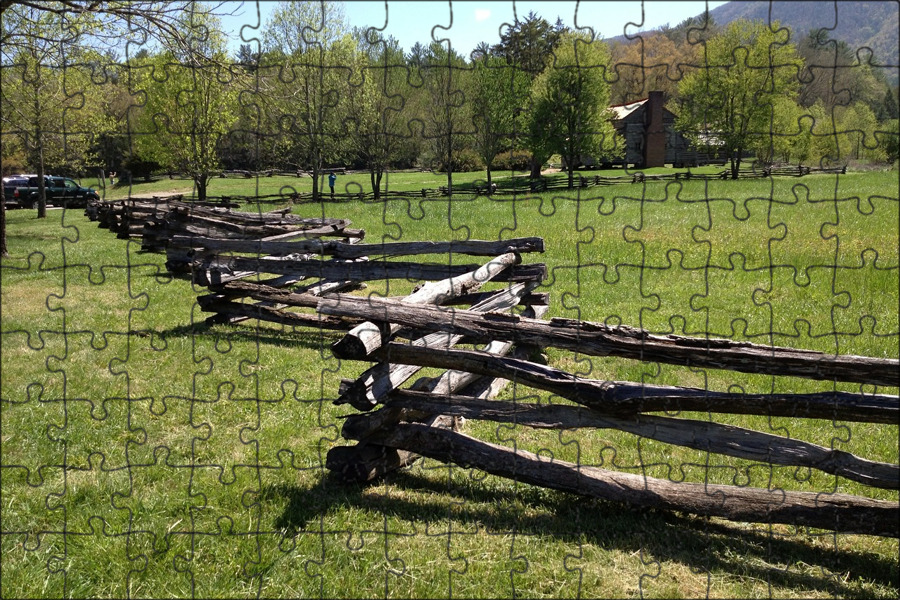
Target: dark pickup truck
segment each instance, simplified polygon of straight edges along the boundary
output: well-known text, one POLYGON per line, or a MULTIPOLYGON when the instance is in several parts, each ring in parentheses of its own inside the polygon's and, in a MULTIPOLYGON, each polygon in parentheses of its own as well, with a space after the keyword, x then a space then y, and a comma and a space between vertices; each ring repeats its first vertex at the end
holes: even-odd
MULTIPOLYGON (((70 178, 47 176, 45 180, 45 192, 48 205, 64 206, 70 208, 85 208, 89 200, 99 199, 99 194, 91 188, 83 188, 70 178)), ((15 188, 11 198, 6 198, 7 202, 26 208, 36 208, 39 198, 38 177, 29 177, 27 185, 15 188)))

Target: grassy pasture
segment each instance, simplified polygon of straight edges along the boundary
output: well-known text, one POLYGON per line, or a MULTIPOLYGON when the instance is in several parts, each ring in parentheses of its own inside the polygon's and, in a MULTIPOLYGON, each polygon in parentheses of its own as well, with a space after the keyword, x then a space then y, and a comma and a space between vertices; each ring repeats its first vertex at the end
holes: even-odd
MULTIPOLYGON (((328 349, 340 334, 257 323, 207 327, 194 299, 203 289, 165 274, 164 259, 99 229, 78 211, 53 210, 40 222, 31 210, 7 212, 10 257, 2 261, 2 375, 0 379, 3 597, 61 596, 480 597, 697 597, 897 597, 898 541, 777 526, 767 527, 634 509, 557 493, 429 460, 368 487, 342 485, 323 470, 324 455, 339 440, 340 416, 352 410, 331 405, 341 378, 355 376, 366 366, 334 359, 328 349)), ((366 242, 543 236, 548 252, 524 260, 549 264, 550 315, 640 326, 658 333, 724 337, 827 351, 896 358, 898 354, 898 221, 897 172, 768 180, 659 183, 599 187, 563 194, 295 205, 301 215, 347 218, 367 232, 366 242)), ((468 422, 465 430, 483 439, 570 461, 679 480, 856 494, 897 501, 897 492, 878 490, 814 471, 781 468, 673 447, 609 430, 552 432, 468 422)), ((861 390, 858 386, 702 370, 584 356, 550 349, 549 363, 584 376, 755 392, 861 390)), ((898 426, 694 414, 684 415, 786 435, 882 461, 898 463, 898 426)), ((310 180, 275 177, 256 180, 215 179, 210 194, 263 195, 310 180)), ((444 186, 445 175, 391 174, 392 190, 444 186)), ((504 396, 511 401, 562 402, 557 398, 515 385, 504 396)), ((182 181, 134 186, 133 194, 191 188, 182 181)), ((414 283, 371 284, 365 293, 404 294, 414 283)), ((454 182, 474 181, 482 174, 454 175, 454 182)), ((895 393, 899 390, 862 386, 862 392, 895 393)))

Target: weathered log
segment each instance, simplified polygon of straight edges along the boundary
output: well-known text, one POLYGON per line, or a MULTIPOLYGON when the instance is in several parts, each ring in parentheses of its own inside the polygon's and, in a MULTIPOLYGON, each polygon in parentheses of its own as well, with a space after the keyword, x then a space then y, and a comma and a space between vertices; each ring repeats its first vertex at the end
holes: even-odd
MULTIPOLYGON (((333 456, 329 453, 333 470, 339 470, 346 475, 352 474, 355 480, 365 482, 400 468, 410 466, 422 456, 413 452, 385 447, 365 440, 369 436, 383 428, 389 428, 402 421, 411 422, 430 422, 433 426, 456 427, 463 421, 455 417, 449 422, 446 415, 438 415, 412 408, 383 408, 372 412, 347 416, 342 431, 343 438, 360 440, 365 448, 361 455, 345 450, 339 451, 333 456), (352 461, 360 464, 343 466, 340 461, 352 461)), ((414 384, 413 389, 446 389, 447 394, 459 393, 472 395, 479 398, 492 399, 508 384, 507 380, 491 377, 478 377, 472 382, 467 378, 450 377, 446 374, 433 378, 422 378, 414 384)), ((513 354, 517 356, 530 354, 531 349, 513 348, 513 354)), ((498 351, 508 352, 507 343, 497 343, 503 345, 498 351)))
POLYGON ((254 213, 235 211, 225 208, 192 205, 181 203, 173 203, 168 216, 174 219, 184 219, 202 222, 213 223, 226 228, 237 228, 245 224, 256 225, 272 224, 277 225, 291 225, 299 227, 309 227, 316 228, 328 225, 334 229, 343 229, 349 225, 350 221, 345 219, 325 218, 310 218, 297 215, 262 212, 263 213, 254 213))
MULTIPOLYGON (((362 442, 354 446, 337 446, 330 449, 326 456, 325 468, 342 475, 345 479, 361 482, 371 481, 381 477, 388 473, 411 465, 422 457, 418 453, 366 442, 362 442)), ((423 417, 427 420, 425 426, 437 429, 455 429, 455 418, 446 416, 435 415, 423 417)))
POLYGON ((634 506, 679 511, 704 516, 720 517, 735 521, 794 525, 834 530, 839 532, 900 538, 900 506, 894 501, 881 501, 850 495, 774 490, 702 483, 681 483, 544 458, 523 450, 514 450, 478 440, 457 432, 415 424, 401 423, 379 436, 378 443, 404 450, 412 448, 418 453, 436 460, 471 467, 516 481, 634 506))
POLYGON ((274 224, 254 225, 234 223, 218 219, 195 219, 185 222, 172 221, 170 217, 166 222, 169 233, 167 237, 171 238, 175 233, 190 234, 206 237, 214 237, 222 239, 255 239, 287 234, 297 234, 297 237, 317 237, 327 235, 342 235, 343 231, 332 226, 324 226, 317 228, 309 228, 288 224, 280 225, 274 224))
MULTIPOLYGON (((283 285, 292 285, 297 283, 297 279, 289 276, 283 276, 269 280, 264 283, 254 283, 243 281, 232 282, 234 286, 227 284, 218 286, 215 293, 197 297, 201 309, 215 312, 216 304, 227 301, 249 296, 253 296, 252 291, 256 289, 282 291, 276 286, 283 285)), ((274 307, 279 309, 285 306, 309 306, 308 297, 315 293, 316 296, 331 292, 349 291, 360 287, 356 282, 333 282, 322 281, 295 289, 293 293, 305 300, 301 302, 278 302, 282 297, 278 296, 270 297, 263 295, 254 299, 261 300, 256 306, 274 307)), ((238 315, 231 312, 227 314, 218 314, 207 318, 206 322, 212 324, 226 323, 233 324, 252 318, 248 316, 238 315)), ((226 303, 229 311, 233 305, 226 303)))
MULTIPOLYGON (((474 271, 425 285, 407 297, 407 303, 438 303, 456 295, 470 293, 480 288, 483 283, 495 277, 505 270, 519 261, 518 254, 506 253, 491 260, 474 271)), ((339 358, 351 357, 360 353, 368 353, 379 347, 392 332, 396 332, 398 328, 386 328, 382 333, 382 328, 369 321, 365 321, 362 325, 350 331, 347 335, 332 346, 332 353, 339 358)))
MULTIPOLYGON (((441 306, 467 306, 475 304, 496 293, 493 291, 479 292, 451 297, 440 303, 441 306)), ((539 293, 533 292, 521 297, 520 306, 527 306, 550 305, 550 294, 546 292, 539 293)))
POLYGON ((543 240, 539 238, 521 238, 496 242, 475 240, 443 242, 404 242, 377 244, 360 244, 352 245, 335 241, 308 240, 298 241, 228 240, 213 238, 182 236, 173 236, 171 244, 179 246, 201 247, 209 251, 223 252, 255 253, 268 255, 311 254, 326 255, 341 259, 350 259, 371 256, 389 257, 428 254, 461 254, 479 256, 495 256, 510 252, 519 253, 544 252, 543 240))
POLYGON ((338 227, 332 224, 326 224, 316 227, 311 224, 298 223, 281 225, 250 225, 232 224, 226 227, 221 224, 228 222, 221 219, 194 219, 188 214, 177 213, 171 211, 164 216, 146 221, 143 233, 146 250, 158 251, 166 248, 171 242, 171 238, 177 238, 179 247, 192 247, 191 239, 221 239, 239 241, 246 240, 270 242, 289 240, 310 240, 331 236, 347 239, 348 243, 364 237, 365 231, 338 227))
POLYGON ((336 293, 354 289, 360 287, 359 282, 347 281, 321 281, 305 287, 310 291, 289 290, 262 283, 247 281, 231 281, 218 286, 214 286, 215 296, 231 298, 248 297, 256 300, 274 302, 291 306, 310 307, 315 307, 323 294, 336 293))
POLYGON ((222 239, 270 239, 274 238, 293 239, 315 239, 328 236, 350 236, 349 231, 342 229, 337 229, 332 226, 327 225, 320 227, 299 227, 294 225, 264 226, 246 226, 229 230, 220 230, 213 227, 205 228, 190 224, 183 229, 188 232, 195 232, 205 235, 210 231, 219 231, 222 239))
POLYGON ((614 326, 564 319, 545 321, 512 316, 476 315, 463 310, 451 310, 419 305, 414 306, 400 301, 374 297, 370 301, 352 299, 339 303, 322 303, 318 310, 326 314, 350 316, 393 323, 425 330, 464 334, 472 338, 485 340, 502 339, 545 347, 551 346, 596 356, 616 356, 638 360, 705 368, 728 369, 741 372, 800 377, 819 380, 833 380, 895 387, 900 386, 900 360, 844 355, 833 355, 817 351, 760 345, 723 339, 695 338, 670 335, 653 335, 643 330, 625 326, 614 326))
MULTIPOLYGON (((226 273, 243 271, 282 274, 292 273, 331 279, 344 279, 362 281, 393 279, 422 280, 441 280, 467 274, 476 269, 477 265, 456 265, 429 263, 403 262, 347 262, 312 260, 302 261, 287 261, 274 258, 260 258, 219 256, 215 264, 203 265, 204 268, 214 268, 226 273)), ((543 280, 546 275, 546 266, 540 263, 514 266, 496 275, 495 281, 516 281, 543 280)))
POLYGON ((290 312, 258 304, 244 304, 226 301, 215 301, 209 300, 202 309, 207 312, 214 312, 220 315, 217 319, 225 317, 243 317, 282 324, 290 326, 346 331, 359 324, 359 319, 334 318, 319 314, 306 314, 290 312))
MULTIPOLYGON (((338 404, 349 404, 361 411, 370 410, 380 402, 393 390, 413 376, 421 367, 413 365, 379 363, 366 371, 333 403, 338 404)), ((538 283, 532 282, 515 284, 495 295, 474 306, 470 310, 477 313, 507 310, 518 304, 520 298, 538 283)), ((413 341, 411 345, 422 348, 448 348, 457 343, 462 336, 439 332, 424 336, 413 341)))
POLYGON ((323 296, 327 294, 345 293, 351 291, 361 290, 366 288, 366 284, 355 281, 342 281, 322 280, 294 289, 295 293, 309 293, 318 296, 323 296))
POLYGON ((387 473, 410 465, 422 457, 418 454, 404 450, 400 450, 375 444, 358 444, 354 446, 336 446, 331 448, 326 455, 325 465, 327 469, 340 475, 345 479, 350 481, 365 482, 371 481, 381 477, 387 473))
MULTIPOLYGON (((450 394, 455 389, 460 389, 480 379, 485 378, 485 376, 466 371, 449 369, 440 376, 433 378, 430 382, 412 386, 412 389, 429 392, 436 394, 450 394)), ((498 356, 506 356, 512 350, 513 342, 503 341, 493 341, 480 351, 487 354, 498 356)), ((479 393, 488 393, 487 389, 491 389, 490 394, 498 394, 509 381, 505 378, 487 377, 492 381, 484 384, 487 388, 479 393)), ((549 309, 548 305, 529 306, 522 315, 532 318, 542 318, 549 309)), ((518 346, 510 357, 524 359, 537 348, 529 346, 518 346)))
MULTIPOLYGON (((437 416, 428 411, 421 411, 414 408, 389 408, 385 407, 379 410, 347 417, 341 432, 345 439, 353 439, 364 440, 381 429, 392 427, 401 421, 412 422, 424 422, 437 416)), ((481 376, 470 382, 469 378, 453 377, 445 372, 442 376, 431 378, 422 378, 413 385, 411 389, 431 390, 445 388, 448 395, 463 394, 480 399, 492 399, 501 393, 509 381, 501 378, 481 376)), ((402 467, 410 466, 422 456, 405 450, 385 449, 381 459, 371 458, 367 461, 365 469, 356 468, 352 471, 369 473, 373 478, 402 467), (402 459, 391 452, 403 454, 402 459)), ((529 347, 514 347, 511 354, 515 357, 524 357, 529 355, 533 350, 529 347)), ((452 423, 455 429, 461 426, 463 419, 454 416, 452 423)), ((365 440, 366 447, 385 448, 386 447, 365 440)), ((498 351, 508 352, 507 343, 497 342, 503 346, 498 351)), ((371 479, 359 479, 359 481, 368 481, 371 479)))
MULTIPOLYGON (((417 399, 434 397, 440 393, 452 398, 467 398, 494 399, 510 381, 505 379, 465 373, 466 377, 455 377, 450 374, 463 372, 448 371, 436 377, 426 377, 415 382, 408 391, 417 399)), ((384 427, 389 427, 402 420, 409 421, 422 421, 426 415, 441 414, 426 405, 421 409, 411 404, 388 410, 386 405, 377 410, 347 416, 342 427, 342 436, 346 439, 363 440, 384 427)), ((500 356, 507 353, 513 358, 522 358, 533 352, 531 348, 514 346, 511 350, 506 342, 497 342, 494 348, 500 356)), ((391 392, 388 397, 392 402, 394 398, 406 398, 407 391, 397 389, 391 392)), ((347 380, 346 385, 342 385, 342 392, 353 384, 353 380, 347 380)))
POLYGON ((520 383, 556 394, 605 414, 618 415, 632 415, 638 412, 687 411, 775 416, 896 424, 900 415, 900 403, 897 396, 835 392, 803 394, 745 394, 690 388, 587 379, 547 366, 516 359, 492 356, 479 351, 454 349, 425 349, 392 342, 370 355, 369 359, 440 368, 465 370, 480 374, 513 379, 520 383))
MULTIPOLYGON (((637 414, 629 418, 620 418, 599 414, 589 409, 567 405, 545 405, 483 401, 459 395, 452 396, 395 389, 385 407, 419 411, 425 414, 444 414, 472 420, 486 420, 518 424, 536 428, 557 429, 575 429, 582 428, 615 429, 653 440, 713 453, 785 466, 808 467, 871 486, 887 489, 900 489, 900 465, 867 460, 849 453, 802 441, 739 427, 696 420, 637 414)), ((359 423, 348 417, 343 426, 342 434, 346 439, 359 431, 359 423)))
POLYGON ((288 306, 314 308, 321 298, 316 295, 308 293, 296 293, 289 290, 283 290, 272 288, 260 290, 251 288, 252 284, 243 287, 239 290, 235 287, 228 287, 233 284, 240 284, 245 282, 234 281, 217 287, 225 289, 228 293, 224 294, 217 293, 199 296, 197 299, 201 309, 209 311, 205 308, 215 303, 240 297, 249 297, 255 300, 288 306))

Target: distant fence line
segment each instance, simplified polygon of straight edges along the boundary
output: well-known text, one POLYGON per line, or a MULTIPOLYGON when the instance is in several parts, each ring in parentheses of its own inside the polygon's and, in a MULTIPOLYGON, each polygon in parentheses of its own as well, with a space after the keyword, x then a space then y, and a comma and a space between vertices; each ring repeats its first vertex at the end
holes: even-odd
MULTIPOLYGON (((500 188, 488 186, 486 182, 459 184, 453 188, 454 193, 490 196, 511 196, 525 193, 562 192, 592 187, 667 181, 698 181, 727 180, 731 178, 731 171, 726 169, 712 174, 698 174, 688 171, 660 174, 648 174, 637 172, 623 176, 609 176, 577 174, 570 189, 567 178, 530 180, 518 185, 500 188)), ((256 196, 231 195, 211 196, 207 198, 225 202, 238 201, 260 203, 282 203, 288 200, 295 202, 329 201, 340 202, 357 200, 376 201, 395 199, 436 198, 448 197, 450 193, 447 185, 436 188, 422 188, 418 190, 382 190, 377 198, 374 193, 361 191, 330 194, 321 190, 317 199, 311 192, 280 193, 256 196)), ((800 177, 813 174, 846 174, 846 166, 829 168, 818 168, 803 166, 775 166, 740 170, 739 179, 760 179, 774 177, 800 177)), ((299 171, 291 172, 275 170, 259 171, 221 171, 216 177, 229 178, 250 178, 280 176, 298 177, 309 176, 307 172, 299 171)), ((326 169, 324 173, 335 172, 347 173, 346 169, 326 169)), ((153 176, 150 181, 162 180, 165 176, 153 176)), ((170 174, 169 178, 183 178, 177 174, 170 174)))

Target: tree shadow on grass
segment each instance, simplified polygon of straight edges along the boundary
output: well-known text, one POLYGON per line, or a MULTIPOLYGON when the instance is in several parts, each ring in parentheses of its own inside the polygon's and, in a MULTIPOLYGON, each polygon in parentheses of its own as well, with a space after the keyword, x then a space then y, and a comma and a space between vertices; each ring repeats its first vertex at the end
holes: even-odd
MULTIPOLYGON (((849 583, 862 578, 887 587, 898 588, 898 563, 879 555, 812 545, 813 535, 785 527, 770 535, 761 525, 751 529, 746 525, 658 510, 638 508, 525 485, 513 489, 492 487, 474 470, 464 484, 442 482, 417 466, 388 475, 382 482, 391 486, 391 494, 366 493, 368 485, 349 483, 334 473, 325 474, 312 489, 282 485, 263 488, 263 499, 284 498, 288 504, 273 526, 291 536, 318 524, 320 518, 331 511, 349 508, 423 525, 445 523, 448 517, 476 528, 529 536, 547 536, 573 543, 589 543, 597 547, 650 556, 655 561, 670 561, 686 565, 695 573, 725 574, 767 582, 774 586, 817 591, 843 597, 858 595, 860 590, 849 583), (802 565, 805 572, 797 572, 796 565, 802 565)), ((825 541, 833 534, 823 533, 825 541)))

